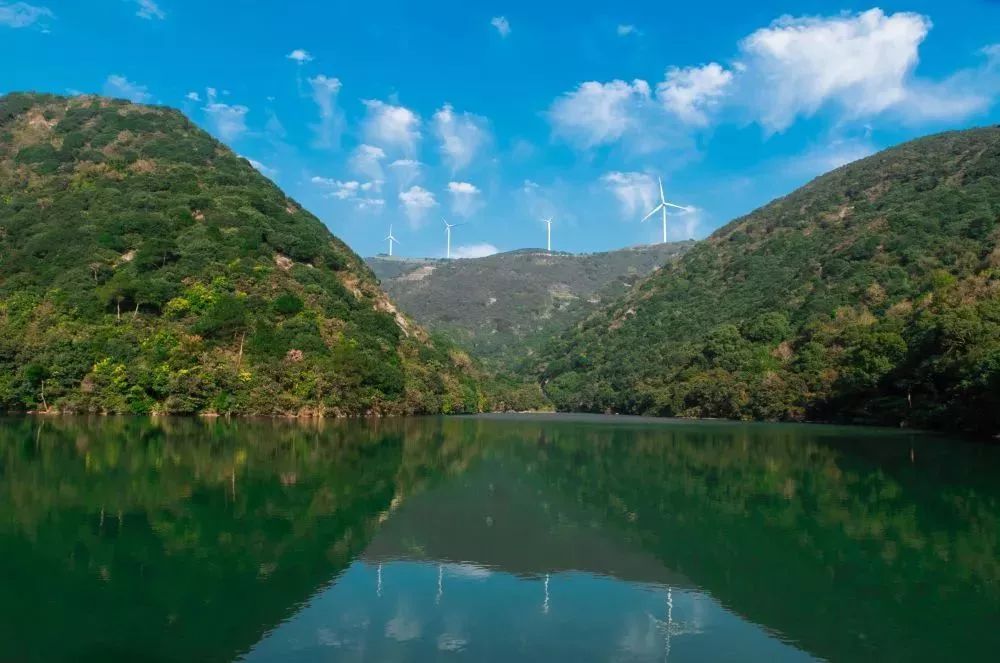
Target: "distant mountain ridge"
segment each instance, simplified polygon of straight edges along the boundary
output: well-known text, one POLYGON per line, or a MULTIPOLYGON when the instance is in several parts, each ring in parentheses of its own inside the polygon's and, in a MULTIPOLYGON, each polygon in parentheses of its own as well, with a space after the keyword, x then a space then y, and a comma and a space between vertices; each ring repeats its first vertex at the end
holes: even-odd
POLYGON ((906 143, 837 169, 724 227, 617 300, 548 344, 536 367, 538 379, 559 409, 747 419, 830 419, 959 429, 990 433, 1000 432, 1000 126, 938 134, 906 143))
POLYGON ((446 333, 458 343, 483 359, 511 366, 523 360, 551 335, 565 329, 606 303, 625 293, 637 282, 664 264, 687 251, 695 242, 674 243, 632 247, 614 251, 585 254, 546 251, 542 249, 520 249, 480 258, 454 260, 377 256, 366 259, 385 289, 401 309, 428 328, 446 333))

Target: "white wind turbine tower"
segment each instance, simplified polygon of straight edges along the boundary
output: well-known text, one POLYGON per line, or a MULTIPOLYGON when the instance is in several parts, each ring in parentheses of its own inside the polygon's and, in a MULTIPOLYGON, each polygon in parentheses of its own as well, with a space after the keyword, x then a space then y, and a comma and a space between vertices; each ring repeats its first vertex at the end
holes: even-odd
POLYGON ((450 254, 451 250, 451 229, 460 226, 465 225, 465 223, 454 224, 450 224, 446 219, 442 219, 446 227, 446 258, 449 259, 451 258, 450 254))
POLYGON ((543 221, 547 227, 547 252, 551 253, 551 226, 553 219, 551 218, 543 219, 543 221))
POLYGON ((666 201, 662 185, 662 179, 658 177, 660 199, 660 203, 642 219, 642 223, 658 212, 662 212, 662 239, 663 243, 667 243, 667 206, 689 212, 691 208, 679 205, 666 201))
POLYGON ((399 243, 392 233, 392 227, 390 224, 389 233, 384 239, 388 241, 388 255, 391 257, 393 254, 393 243, 399 243))

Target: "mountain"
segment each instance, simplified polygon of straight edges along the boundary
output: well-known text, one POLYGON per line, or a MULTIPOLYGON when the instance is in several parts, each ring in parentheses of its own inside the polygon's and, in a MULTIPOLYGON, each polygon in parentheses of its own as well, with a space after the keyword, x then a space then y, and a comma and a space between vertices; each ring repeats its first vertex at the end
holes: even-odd
POLYGON ((468 356, 429 334, 397 312, 364 262, 315 218, 242 159, 174 110, 91 96, 65 97, 36 94, 11 94, 0 98, 0 407, 13 410, 36 409, 109 412, 289 414, 339 414, 474 411, 488 406, 488 397, 468 356))
POLYGON ((549 253, 541 249, 524 249, 481 258, 454 260, 397 258, 382 256, 367 259, 382 285, 401 309, 428 328, 445 333, 480 358, 508 366, 516 364, 553 335, 566 329, 607 303, 623 295, 639 280, 689 249, 694 242, 674 243, 634 247, 616 251, 590 254, 549 253))
POLYGON ((991 433, 1000 430, 1000 126, 934 135, 901 145, 840 168, 722 228, 614 303, 560 336, 546 347, 534 370, 558 409, 777 420, 831 419, 920 426, 936 426, 991 433))

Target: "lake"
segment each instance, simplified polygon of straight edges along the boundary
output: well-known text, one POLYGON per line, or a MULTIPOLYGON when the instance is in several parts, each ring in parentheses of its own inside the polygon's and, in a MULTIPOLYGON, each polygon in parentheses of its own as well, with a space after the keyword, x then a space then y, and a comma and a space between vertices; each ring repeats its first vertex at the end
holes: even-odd
POLYGON ((1000 448, 926 434, 848 427, 692 422, 615 417, 527 415, 316 422, 117 418, 0 418, 0 554, 5 572, 0 588, 0 661, 607 661, 996 660, 1000 639, 1000 448))

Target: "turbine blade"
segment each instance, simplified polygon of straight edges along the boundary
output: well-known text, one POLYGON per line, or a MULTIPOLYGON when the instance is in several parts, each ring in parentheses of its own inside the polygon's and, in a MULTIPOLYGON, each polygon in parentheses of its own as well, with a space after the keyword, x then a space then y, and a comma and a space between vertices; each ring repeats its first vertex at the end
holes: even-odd
POLYGON ((641 220, 640 222, 643 222, 651 217, 659 211, 663 206, 663 204, 661 204, 656 207, 642 219, 641 220))
POLYGON ((663 189, 662 184, 662 178, 658 177, 659 190, 661 199, 661 204, 665 204, 666 203, 663 189))
POLYGON ((672 203, 666 202, 664 204, 670 207, 683 210, 688 212, 692 211, 692 208, 688 206, 684 206, 678 205, 672 203))

